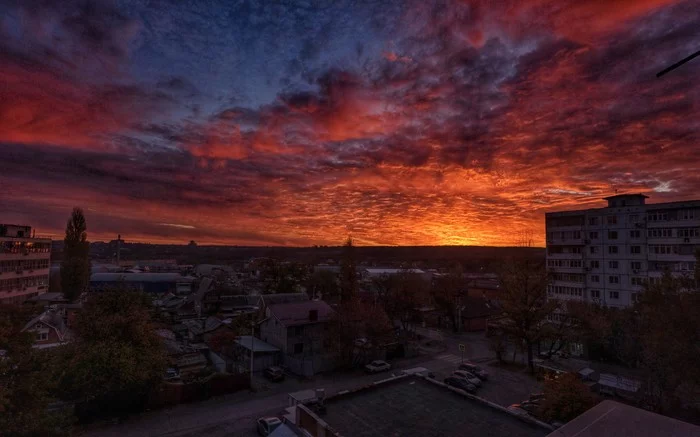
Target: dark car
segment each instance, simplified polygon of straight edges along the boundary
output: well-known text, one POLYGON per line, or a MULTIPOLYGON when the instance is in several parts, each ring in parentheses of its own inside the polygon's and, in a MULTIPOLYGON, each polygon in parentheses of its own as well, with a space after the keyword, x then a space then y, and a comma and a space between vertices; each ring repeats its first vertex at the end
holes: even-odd
POLYGON ((476 386, 470 383, 464 379, 459 377, 449 377, 444 379, 445 384, 465 391, 469 393, 476 393, 476 386))
POLYGON ((477 377, 482 380, 488 380, 489 376, 488 372, 484 370, 476 364, 466 362, 459 365, 459 370, 467 371, 471 373, 477 377))
POLYGON ((282 381, 286 378, 284 372, 281 368, 272 366, 274 367, 269 367, 264 369, 263 373, 265 377, 271 381, 276 382, 282 381))

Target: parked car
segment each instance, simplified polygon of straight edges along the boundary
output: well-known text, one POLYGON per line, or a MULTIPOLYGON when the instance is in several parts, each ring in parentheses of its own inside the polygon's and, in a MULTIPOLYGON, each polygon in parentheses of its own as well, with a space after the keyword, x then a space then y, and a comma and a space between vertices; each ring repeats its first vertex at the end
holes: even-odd
POLYGON ((261 417, 256 421, 257 427, 257 431, 259 435, 264 436, 268 436, 277 428, 283 423, 279 418, 275 417, 261 417))
POLYGON ((388 363, 384 361, 380 360, 375 360, 365 366, 365 368, 366 372, 371 373, 377 373, 387 371, 391 369, 391 365, 388 363))
POLYGON ((452 376, 454 376, 465 379, 466 380, 470 383, 478 387, 481 385, 481 380, 477 377, 469 372, 462 370, 458 370, 453 372, 452 376))
POLYGON ((530 414, 536 414, 539 409, 539 404, 535 402, 525 401, 524 401, 519 404, 521 409, 525 410, 526 411, 530 414))
POLYGON ((513 404, 506 408, 508 410, 513 413, 523 416, 527 416, 529 415, 527 411, 525 409, 521 408, 521 404, 513 404))
POLYGON ((178 379, 180 376, 176 369, 172 368, 167 368, 164 377, 165 380, 169 380, 178 379))
POLYGON ((449 386, 463 390, 469 393, 476 393, 476 386, 466 381, 465 379, 453 376, 444 379, 444 383, 449 386))
POLYGON ((276 382, 284 381, 285 377, 284 371, 281 368, 274 366, 263 369, 263 373, 266 378, 271 381, 276 382))
POLYGON ((537 402, 542 400, 545 398, 545 394, 543 393, 533 393, 529 395, 529 400, 533 402, 537 402))
POLYGON ((466 362, 459 365, 459 370, 467 371, 478 377, 479 379, 483 380, 487 380, 489 376, 488 372, 483 369, 477 365, 469 362, 466 362))

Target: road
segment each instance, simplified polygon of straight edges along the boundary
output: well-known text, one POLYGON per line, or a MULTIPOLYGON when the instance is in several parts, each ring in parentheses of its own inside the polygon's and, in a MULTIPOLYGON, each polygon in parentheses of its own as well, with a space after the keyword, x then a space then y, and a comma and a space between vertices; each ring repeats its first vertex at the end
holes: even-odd
MULTIPOLYGON (((93 437, 129 436, 138 437, 155 436, 184 437, 205 435, 209 437, 238 436, 244 437, 256 435, 254 429, 256 418, 267 415, 280 415, 288 403, 287 393, 305 389, 324 388, 329 395, 374 381, 386 378, 388 374, 367 375, 358 371, 317 377, 313 380, 302 381, 291 378, 280 384, 271 384, 262 380, 256 381, 257 392, 242 392, 197 403, 180 405, 171 408, 143 414, 116 425, 86 430, 82 435, 93 437)), ((542 389, 538 383, 523 371, 509 371, 492 365, 492 355, 488 348, 488 343, 482 334, 445 335, 439 347, 427 355, 395 362, 395 371, 418 366, 426 367, 434 372, 437 379, 441 380, 452 372, 462 360, 459 344, 465 344, 465 358, 478 363, 488 370, 491 376, 478 391, 478 395, 505 406, 522 401, 532 392, 542 389)))

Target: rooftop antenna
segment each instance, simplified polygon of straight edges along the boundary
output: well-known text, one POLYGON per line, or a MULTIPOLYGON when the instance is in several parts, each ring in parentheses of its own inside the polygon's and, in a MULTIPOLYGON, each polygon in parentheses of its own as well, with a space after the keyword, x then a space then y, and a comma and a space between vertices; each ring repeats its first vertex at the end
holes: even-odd
POLYGON ((684 64, 688 62, 696 57, 700 56, 700 50, 699 50, 694 53, 679 61, 668 67, 656 74, 656 77, 659 78, 664 75, 674 70, 684 64))

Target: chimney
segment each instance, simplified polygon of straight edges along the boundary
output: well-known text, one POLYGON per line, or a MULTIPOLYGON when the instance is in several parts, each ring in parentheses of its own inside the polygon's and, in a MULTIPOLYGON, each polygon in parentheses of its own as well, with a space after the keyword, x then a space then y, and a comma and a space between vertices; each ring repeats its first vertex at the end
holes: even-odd
POLYGON ((317 321, 318 319, 318 310, 314 309, 309 311, 309 320, 312 321, 317 321))

